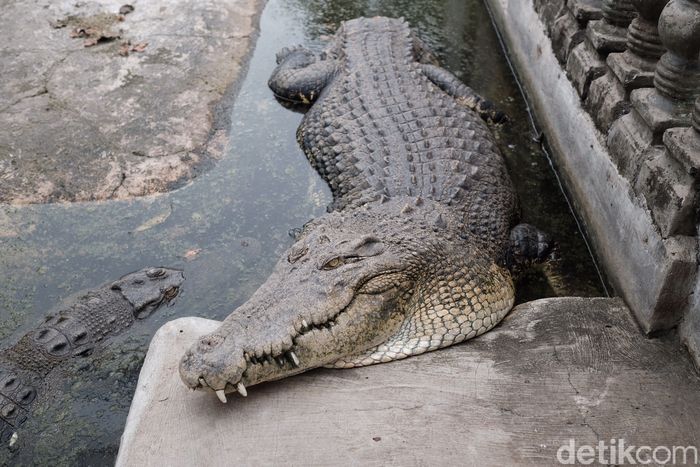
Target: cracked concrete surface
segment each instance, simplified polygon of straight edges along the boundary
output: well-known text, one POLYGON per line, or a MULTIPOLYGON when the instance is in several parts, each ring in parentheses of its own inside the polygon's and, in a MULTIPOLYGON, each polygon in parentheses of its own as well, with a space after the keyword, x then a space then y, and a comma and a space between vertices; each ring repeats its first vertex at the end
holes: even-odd
POLYGON ((0 85, 0 203, 14 204, 127 198, 166 191, 195 177, 197 172, 222 156, 228 133, 227 111, 257 30, 263 0, 134 1, 131 13, 118 14, 125 1, 74 1, 24 0, 0 3, 0 62, 3 70, 0 85))
POLYGON ((392 363, 350 370, 317 370, 276 382, 249 387, 247 399, 230 394, 228 404, 222 405, 213 393, 189 392, 178 378, 178 358, 199 335, 214 330, 219 322, 196 318, 182 318, 169 322, 158 331, 149 348, 123 435, 117 465, 341 465, 559 465, 555 454, 573 438, 578 446, 624 438, 626 445, 679 446, 700 445, 700 378, 673 334, 653 340, 642 336, 621 299, 593 298, 552 298, 525 303, 515 308, 498 327, 478 338, 457 346, 392 363))

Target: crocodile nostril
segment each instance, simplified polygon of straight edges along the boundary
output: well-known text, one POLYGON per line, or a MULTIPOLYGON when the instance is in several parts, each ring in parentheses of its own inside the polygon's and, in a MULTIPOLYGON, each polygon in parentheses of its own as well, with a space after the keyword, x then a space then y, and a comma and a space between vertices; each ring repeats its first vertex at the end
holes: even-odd
POLYGON ((219 346, 223 342, 224 338, 222 336, 216 335, 207 335, 200 338, 198 345, 199 349, 204 352, 207 352, 212 350, 219 346))

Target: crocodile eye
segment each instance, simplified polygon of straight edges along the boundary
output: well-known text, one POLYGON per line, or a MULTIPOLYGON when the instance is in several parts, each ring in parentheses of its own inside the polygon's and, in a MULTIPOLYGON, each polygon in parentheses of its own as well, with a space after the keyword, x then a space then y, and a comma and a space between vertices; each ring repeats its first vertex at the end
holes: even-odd
POLYGON ((165 270, 161 268, 151 268, 146 271, 146 275, 150 278, 155 278, 163 276, 165 274, 165 270))
POLYGON ((322 270, 330 270, 335 269, 344 264, 344 259, 341 257, 335 257, 325 262, 321 267, 322 270))
POLYGON ((171 300, 177 296, 179 292, 179 288, 174 286, 172 286, 163 291, 163 296, 166 301, 170 301, 171 300))

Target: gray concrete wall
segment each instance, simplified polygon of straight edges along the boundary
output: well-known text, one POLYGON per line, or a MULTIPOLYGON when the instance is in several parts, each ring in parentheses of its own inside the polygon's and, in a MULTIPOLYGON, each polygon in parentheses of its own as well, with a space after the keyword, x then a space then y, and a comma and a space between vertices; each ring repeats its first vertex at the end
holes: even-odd
MULTIPOLYGON (((537 118, 553 151, 554 163, 571 195, 610 280, 627 303, 645 332, 666 329, 675 325, 685 316, 698 317, 698 304, 691 298, 696 287, 697 245, 695 238, 686 236, 663 237, 654 222, 643 198, 636 197, 629 181, 622 175, 609 155, 606 140, 582 105, 580 96, 556 58, 550 40, 530 0, 486 0, 525 88, 537 118)), ((693 326, 685 326, 686 334, 695 332, 693 326)), ((699 347, 691 345, 693 352, 699 347)))

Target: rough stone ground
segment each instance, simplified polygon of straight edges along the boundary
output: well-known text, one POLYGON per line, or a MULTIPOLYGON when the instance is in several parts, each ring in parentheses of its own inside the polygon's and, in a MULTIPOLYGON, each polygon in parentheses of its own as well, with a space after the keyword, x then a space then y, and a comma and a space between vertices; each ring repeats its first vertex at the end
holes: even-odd
POLYGON ((167 0, 132 1, 133 11, 124 5, 127 0, 81 1, 16 0, 0 2, 0 62, 3 68, 0 83, 0 203, 31 203, 123 198, 164 191, 197 175, 198 168, 221 156, 228 128, 225 105, 235 92, 235 83, 255 36, 263 0, 167 0))
POLYGON ((481 465, 558 465, 555 452, 574 438, 577 448, 584 444, 596 446, 599 440, 624 439, 627 445, 678 446, 700 445, 700 378, 674 336, 651 340, 642 336, 620 299, 578 298, 539 299, 519 306, 495 329, 467 343, 398 362, 351 370, 318 370, 284 380, 249 388, 247 399, 232 395, 224 406, 211 393, 189 392, 178 378, 177 363, 183 351, 201 334, 213 330, 218 322, 196 318, 183 318, 166 323, 154 337, 145 361, 122 440, 117 465, 481 465))

